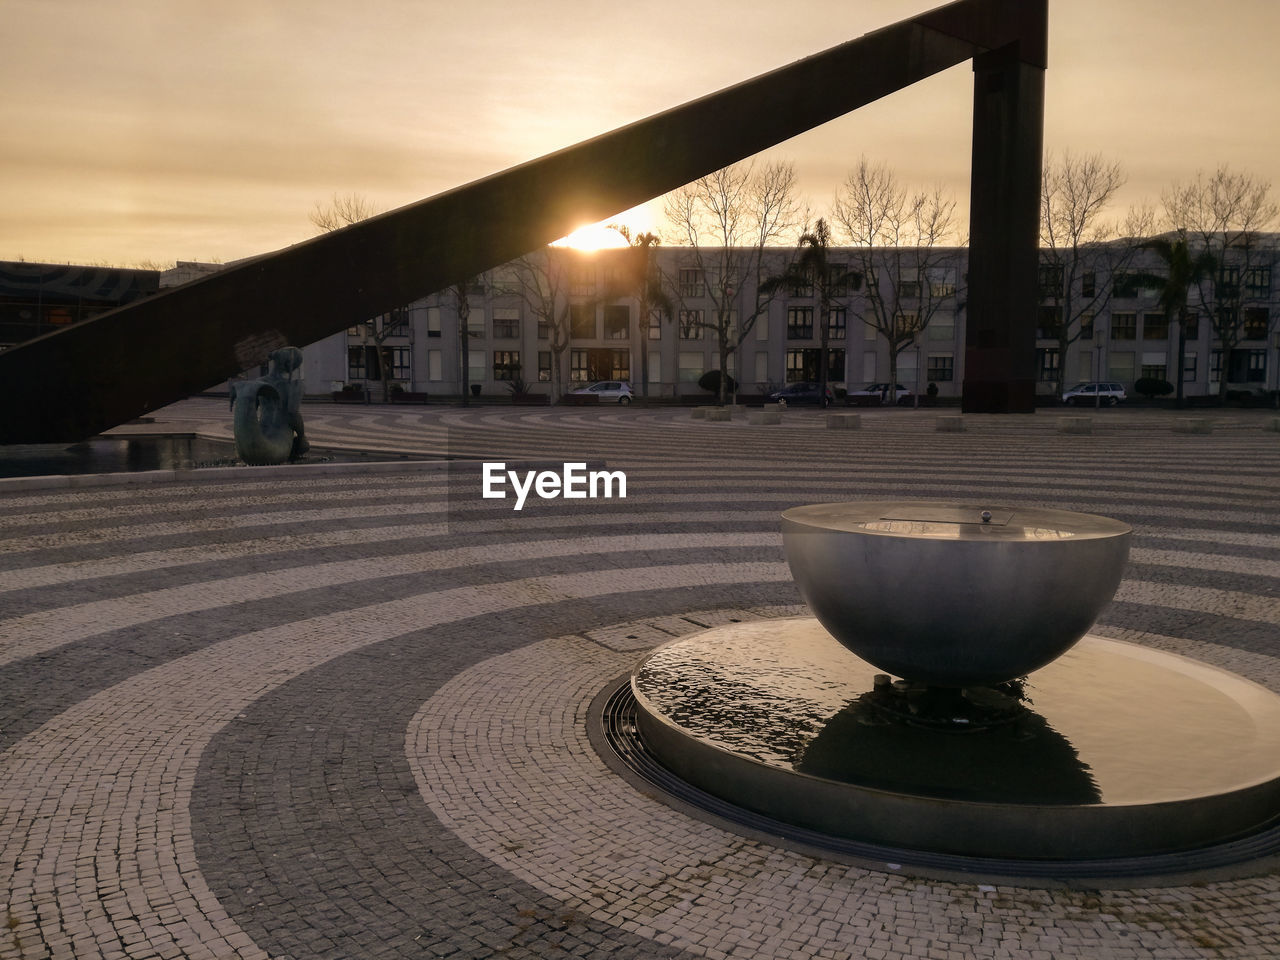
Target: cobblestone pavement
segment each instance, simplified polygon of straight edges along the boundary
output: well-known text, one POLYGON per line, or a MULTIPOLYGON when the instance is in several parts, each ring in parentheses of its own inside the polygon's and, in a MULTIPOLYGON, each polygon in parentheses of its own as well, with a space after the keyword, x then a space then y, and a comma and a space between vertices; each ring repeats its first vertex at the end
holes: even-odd
MULTIPOLYGON (((1128 575, 1094 632, 1192 655, 1280 690, 1280 436, 1263 410, 1220 414, 1210 435, 1176 432, 1172 413, 1102 410, 1091 434, 1058 433, 1057 416, 965 417, 964 433, 937 432, 932 411, 867 411, 860 430, 828 430, 818 411, 789 410, 781 426, 706 422, 674 409, 392 408, 307 405, 311 440, 421 455, 551 462, 592 459, 627 472, 626 500, 484 501, 475 466, 334 464, 0 483, 0 873, 7 924, 0 934, 0 958, 622 957, 1259 958, 1280 955, 1280 871, 1136 889, 1083 890, 993 882, 982 877, 941 880, 827 860, 734 834, 677 812, 612 775, 587 744, 583 719, 590 700, 656 643, 711 624, 801 612, 781 551, 778 512, 801 502, 913 496, 1056 507, 1115 515, 1136 528, 1128 575)), ((225 401, 187 400, 119 433, 180 429, 229 436, 225 401)))

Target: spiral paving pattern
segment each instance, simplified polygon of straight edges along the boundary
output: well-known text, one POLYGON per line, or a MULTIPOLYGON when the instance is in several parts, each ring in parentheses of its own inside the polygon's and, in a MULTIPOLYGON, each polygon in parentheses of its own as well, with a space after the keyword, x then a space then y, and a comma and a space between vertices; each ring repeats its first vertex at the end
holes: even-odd
MULTIPOLYGON (((703 422, 677 410, 392 409, 316 406, 305 411, 313 443, 510 461, 600 460, 628 475, 627 499, 511 503, 481 500, 475 468, 329 466, 227 471, 75 486, 0 483, 0 866, 7 910, 0 957, 684 957, 1270 957, 1280 951, 1280 868, 1263 864, 1254 877, 1136 890, 1025 889, 973 880, 940 881, 835 863, 726 833, 660 805, 611 775, 586 744, 583 718, 591 698, 656 642, 720 621, 795 614, 798 600, 781 554, 778 512, 799 503, 858 498, 919 497, 1047 506, 1109 514, 1136 528, 1128 576, 1095 632, 1193 655, 1280 690, 1280 437, 1252 410, 1224 417, 1211 436, 1176 434, 1160 413, 1103 411, 1093 435, 1058 434, 1053 416, 966 419, 966 433, 937 433, 929 411, 872 411, 860 431, 828 430, 817 411, 789 411, 782 426, 703 422)), ((163 414, 214 436, 230 428, 222 402, 189 401, 163 414)))

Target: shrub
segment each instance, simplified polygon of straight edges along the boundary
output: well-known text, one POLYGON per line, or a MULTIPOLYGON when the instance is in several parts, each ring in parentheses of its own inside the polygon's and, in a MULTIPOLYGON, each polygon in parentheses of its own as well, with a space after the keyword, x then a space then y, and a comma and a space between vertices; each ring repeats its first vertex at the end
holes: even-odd
MULTIPOLYGON (((717 370, 711 370, 704 373, 700 378, 698 382, 698 386, 705 391, 718 394, 720 389, 721 371, 717 370)), ((726 375, 727 385, 727 390, 731 392, 736 390, 737 385, 732 376, 726 375)))
POLYGON ((1158 396, 1166 396, 1174 391, 1174 386, 1166 381, 1153 378, 1139 378, 1134 385, 1134 391, 1148 399, 1158 396))

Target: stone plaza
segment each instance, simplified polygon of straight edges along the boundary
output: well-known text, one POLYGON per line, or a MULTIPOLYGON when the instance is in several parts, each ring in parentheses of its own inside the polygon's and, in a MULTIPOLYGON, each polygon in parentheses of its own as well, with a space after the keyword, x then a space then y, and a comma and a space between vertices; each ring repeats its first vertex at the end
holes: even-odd
MULTIPOLYGON (((1085 883, 944 872, 892 862, 823 855, 678 809, 613 773, 588 743, 586 712, 595 697, 657 644, 714 625, 805 613, 783 557, 779 513, 799 503, 894 497, 1047 507, 1107 514, 1135 528, 1126 579, 1092 632, 1192 657, 1280 691, 1280 438, 1273 410, 1212 410, 1194 432, 1171 410, 1098 410, 1087 431, 1049 411, 1018 417, 974 415, 943 425, 936 410, 866 410, 857 429, 829 429, 824 412, 791 408, 774 423, 694 419, 686 408, 387 407, 308 404, 304 412, 313 449, 309 464, 0 481, 0 879, 6 886, 0 958, 63 958, 700 957, 719 958, 1262 958, 1280 955, 1280 863, 1274 858, 1226 869, 1085 883), (579 460, 626 472, 626 498, 505 504, 482 499, 478 463, 536 466, 579 460), (380 453, 388 463, 328 462, 324 449, 380 453)), ((112 433, 231 436, 225 400, 191 399, 112 433)))

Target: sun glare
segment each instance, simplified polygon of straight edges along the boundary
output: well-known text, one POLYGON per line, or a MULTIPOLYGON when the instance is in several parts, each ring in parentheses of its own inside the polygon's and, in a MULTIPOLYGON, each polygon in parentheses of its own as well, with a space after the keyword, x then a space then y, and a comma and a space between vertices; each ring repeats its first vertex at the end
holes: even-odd
POLYGON ((583 226, 576 229, 567 236, 554 242, 555 246, 567 246, 582 250, 594 250, 629 246, 627 240, 616 230, 612 229, 606 224, 598 223, 583 226))
POLYGON ((592 250, 616 248, 628 246, 628 242, 617 230, 612 228, 612 224, 625 225, 633 236, 656 230, 655 216, 649 205, 641 205, 627 210, 616 216, 596 223, 580 226, 567 236, 554 242, 555 246, 567 246, 582 250, 592 250))

